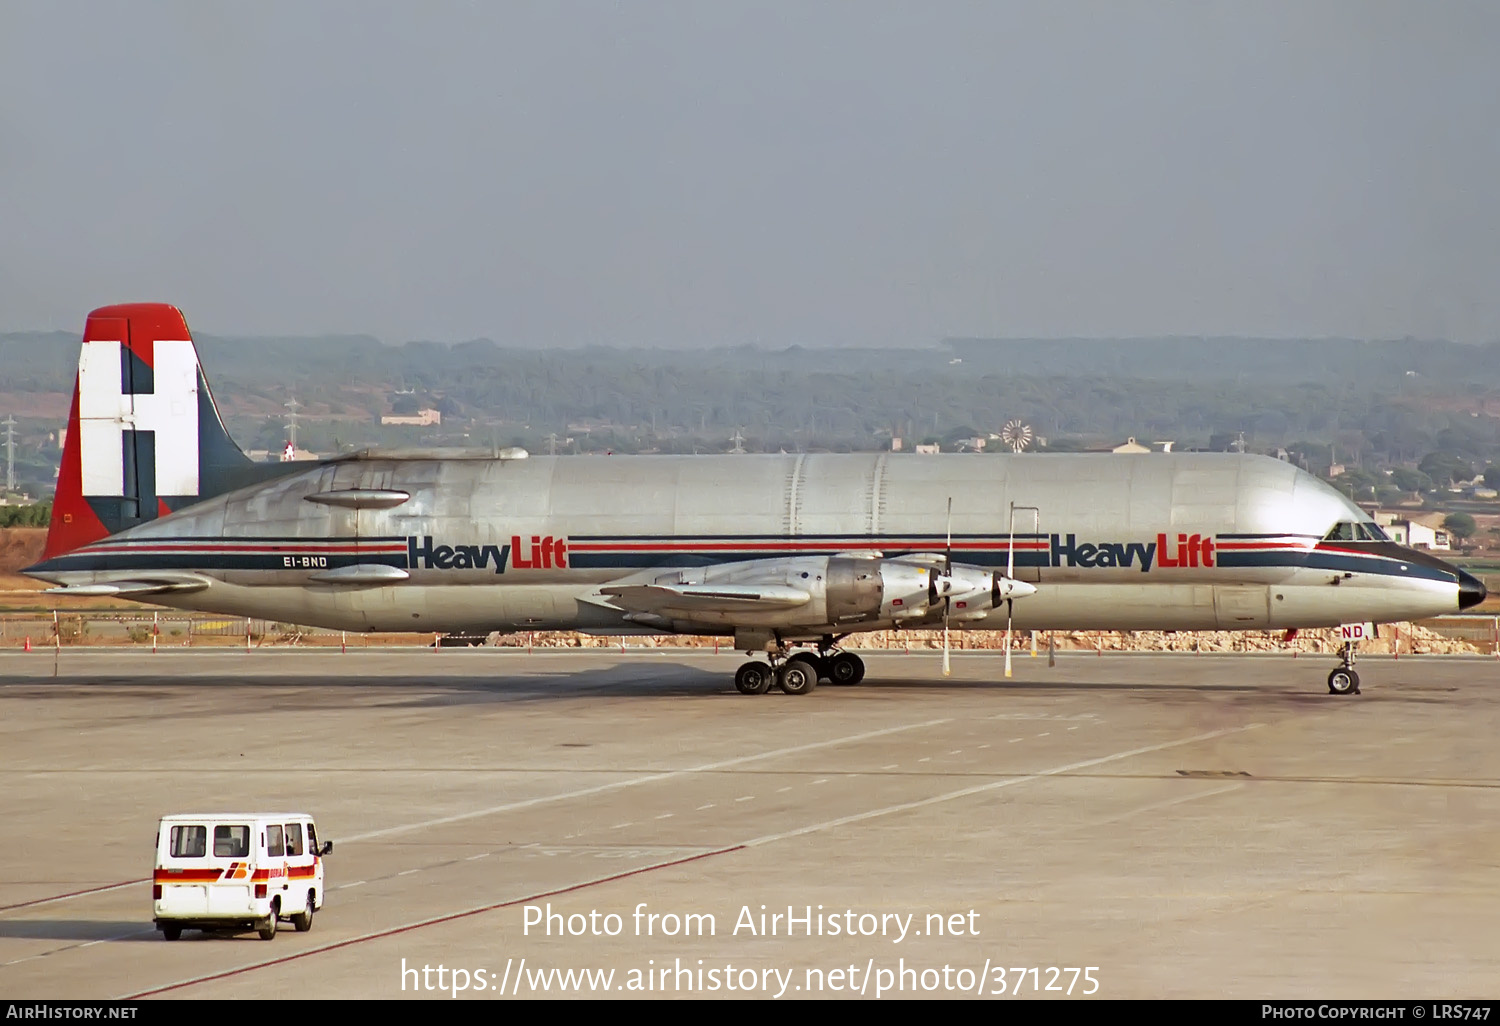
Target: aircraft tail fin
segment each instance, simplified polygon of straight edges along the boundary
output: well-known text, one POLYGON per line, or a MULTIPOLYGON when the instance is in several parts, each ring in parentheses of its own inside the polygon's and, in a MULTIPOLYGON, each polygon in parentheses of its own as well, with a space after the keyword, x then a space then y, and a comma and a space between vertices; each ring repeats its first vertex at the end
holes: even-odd
POLYGON ((206 380, 184 316, 176 307, 158 302, 104 306, 89 314, 84 334, 44 558, 51 558, 255 480, 279 467, 251 461, 228 436, 206 380))

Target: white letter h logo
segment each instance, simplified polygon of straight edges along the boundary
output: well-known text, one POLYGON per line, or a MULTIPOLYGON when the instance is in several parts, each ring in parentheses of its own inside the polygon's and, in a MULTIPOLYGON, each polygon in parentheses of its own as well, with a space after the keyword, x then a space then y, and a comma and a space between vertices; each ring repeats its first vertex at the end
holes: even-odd
POLYGON ((199 493, 198 362, 192 341, 156 340, 152 371, 153 393, 127 394, 123 391, 121 342, 115 341, 91 341, 83 346, 79 367, 79 418, 82 495, 101 497, 127 496, 135 493, 125 482, 124 431, 154 431, 156 494, 167 496, 195 496, 199 493))

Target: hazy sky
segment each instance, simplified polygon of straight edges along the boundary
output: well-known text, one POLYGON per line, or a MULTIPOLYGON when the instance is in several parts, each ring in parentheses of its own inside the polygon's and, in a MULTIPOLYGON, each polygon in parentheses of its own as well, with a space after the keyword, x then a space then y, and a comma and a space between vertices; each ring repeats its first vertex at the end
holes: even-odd
POLYGON ((925 345, 945 335, 1265 334, 1500 340, 1500 10, 1495 2, 1134 2, 578 0, 395 3, 0 0, 0 329, 80 328, 87 309, 106 302, 158 298, 180 304, 197 330, 224 333, 368 332, 389 340, 474 338, 548 345, 925 345))

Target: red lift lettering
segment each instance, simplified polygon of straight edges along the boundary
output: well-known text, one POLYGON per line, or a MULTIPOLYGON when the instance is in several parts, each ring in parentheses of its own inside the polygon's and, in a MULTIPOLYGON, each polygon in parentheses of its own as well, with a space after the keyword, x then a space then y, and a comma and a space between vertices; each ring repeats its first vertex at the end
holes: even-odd
POLYGON ((1177 537, 1175 557, 1170 550, 1166 534, 1158 534, 1157 539, 1158 566, 1164 568, 1179 568, 1214 567, 1214 543, 1212 537, 1195 534, 1190 536, 1179 533, 1177 537))
POLYGON ((567 539, 563 536, 530 536, 529 547, 524 545, 522 536, 512 536, 511 551, 511 569, 567 569, 567 539))

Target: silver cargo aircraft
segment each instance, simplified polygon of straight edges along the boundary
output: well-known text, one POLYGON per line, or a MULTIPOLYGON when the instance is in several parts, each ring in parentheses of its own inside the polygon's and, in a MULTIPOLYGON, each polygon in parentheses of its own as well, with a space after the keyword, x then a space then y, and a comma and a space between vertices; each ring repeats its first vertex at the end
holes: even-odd
MULTIPOLYGON (((1271 458, 1230 454, 916 456, 892 454, 532 457, 523 451, 366 451, 318 462, 251 462, 226 435, 181 311, 162 303, 102 307, 88 317, 45 558, 27 570, 62 594, 122 596, 174 607, 358 631, 463 633, 564 629, 604 634, 661 633, 728 636, 753 659, 739 668, 734 683, 745 694, 811 692, 820 678, 851 685, 863 678, 863 663, 838 643, 853 632, 898 628, 1025 629, 1287 630, 1428 617, 1473 607, 1486 595, 1479 580, 1429 554, 1397 545, 1357 506, 1312 476, 1271 458)), ((1360 690, 1349 644, 1327 682, 1336 695, 1360 690)))

